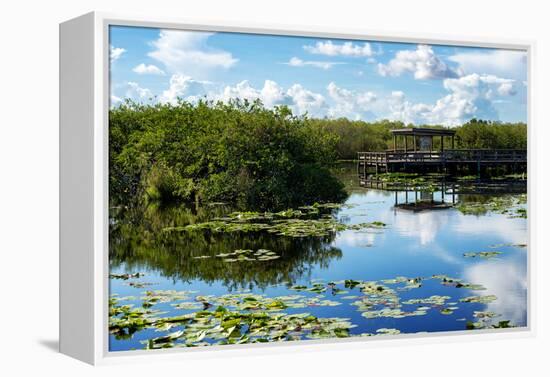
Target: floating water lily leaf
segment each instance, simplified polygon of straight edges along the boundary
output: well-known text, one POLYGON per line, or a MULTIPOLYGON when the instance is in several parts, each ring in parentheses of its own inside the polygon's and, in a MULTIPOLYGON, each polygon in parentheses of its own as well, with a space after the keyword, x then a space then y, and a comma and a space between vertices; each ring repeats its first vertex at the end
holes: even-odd
POLYGON ((481 252, 467 252, 462 255, 465 257, 473 258, 477 257, 484 258, 490 259, 488 258, 493 258, 503 253, 499 251, 483 251, 481 252))
POLYGON ((121 280, 136 279, 145 276, 145 274, 143 273, 138 272, 136 273, 132 273, 114 274, 110 274, 109 277, 111 279, 123 279, 121 280))
POLYGON ((143 288, 147 286, 154 285, 154 283, 146 282, 137 282, 131 281, 123 284, 127 285, 131 287, 138 288, 143 288))
POLYGON ((412 305, 414 304, 433 305, 441 306, 445 304, 445 301, 450 299, 450 296, 431 295, 433 296, 431 296, 426 298, 412 299, 407 300, 402 302, 403 304, 412 305))
POLYGON ((381 328, 376 330, 377 333, 385 335, 397 335, 401 333, 401 331, 397 329, 393 328, 381 328))
POLYGON ((473 290, 484 290, 487 289, 483 286, 479 284, 474 284, 465 282, 460 279, 454 278, 449 277, 445 275, 434 275, 432 278, 441 280, 441 284, 448 286, 453 286, 457 288, 461 288, 473 290))
POLYGON ((176 309, 191 310, 195 310, 202 309, 204 308, 204 304, 199 302, 183 302, 176 304, 172 304, 176 309))
POLYGON ((353 289, 354 288, 361 283, 360 281, 348 279, 349 280, 345 280, 344 283, 345 288, 353 289))
POLYGON ((331 293, 334 295, 340 295, 348 293, 348 291, 346 290, 341 289, 333 287, 331 290, 331 293))
MULTIPOLYGON (((222 259, 225 263, 242 262, 267 261, 271 260, 278 259, 282 256, 270 250, 264 249, 259 249, 256 251, 249 249, 237 249, 230 253, 219 253, 214 256, 222 259)), ((195 259, 207 259, 212 257, 207 255, 203 255, 192 257, 195 259)))
POLYGON ((496 300, 498 296, 492 295, 489 295, 485 296, 473 296, 462 298, 459 300, 460 302, 473 303, 490 303, 496 300))
POLYGON ((474 311, 474 317, 479 318, 494 318, 499 316, 501 315, 494 312, 488 311, 474 311))

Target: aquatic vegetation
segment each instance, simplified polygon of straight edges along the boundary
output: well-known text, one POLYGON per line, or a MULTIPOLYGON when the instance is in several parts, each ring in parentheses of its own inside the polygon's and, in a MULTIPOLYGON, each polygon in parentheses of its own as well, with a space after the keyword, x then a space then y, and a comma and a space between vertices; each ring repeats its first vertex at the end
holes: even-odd
POLYGON ((494 302, 497 298, 497 296, 493 295, 489 295, 485 296, 471 296, 459 299, 460 302, 473 303, 485 303, 483 304, 494 302))
POLYGON ((461 279, 449 277, 445 275, 433 275, 432 278, 440 280, 442 285, 448 286, 452 286, 458 288, 463 288, 473 290, 485 290, 486 288, 482 285, 465 282, 461 279))
POLYGON ((204 303, 208 303, 210 307, 215 306, 221 306, 241 311, 244 310, 251 310, 256 311, 260 310, 269 311, 278 311, 290 308, 301 308, 323 306, 337 306, 342 303, 326 299, 321 296, 310 297, 302 295, 293 295, 270 297, 263 295, 248 293, 237 293, 235 294, 228 294, 220 296, 197 296, 195 300, 204 303))
POLYGON ((136 279, 145 276, 145 274, 138 272, 137 273, 133 273, 115 274, 109 274, 109 278, 112 279, 122 279, 120 280, 136 279))
POLYGON ((388 279, 382 280, 383 283, 388 284, 392 284, 405 283, 405 285, 397 289, 399 290, 407 290, 421 287, 423 278, 419 277, 413 278, 408 278, 401 276, 400 276, 393 279, 388 279))
POLYGON ((501 315, 494 312, 488 311, 474 311, 473 316, 477 318, 494 318, 499 316, 501 315))
POLYGON ((329 214, 321 215, 320 209, 328 209, 341 208, 343 205, 332 203, 324 203, 306 207, 302 207, 298 210, 291 209, 277 213, 243 212, 234 212, 225 217, 217 218, 211 221, 178 227, 168 227, 163 230, 168 232, 175 231, 190 232, 204 230, 220 233, 243 232, 256 232, 265 231, 274 235, 292 237, 323 237, 340 231, 351 230, 358 231, 368 229, 382 229, 387 225, 379 221, 347 225, 340 222, 329 214), (315 218, 301 218, 305 216, 315 218))
POLYGON ((522 244, 506 243, 502 243, 500 244, 494 244, 487 247, 492 248, 496 248, 511 247, 526 248, 527 246, 527 244, 522 244))
POLYGON ((513 214, 509 217, 516 218, 527 218, 527 209, 525 208, 517 208, 513 214))
POLYGON ((509 328, 516 327, 510 323, 512 322, 508 320, 500 321, 495 324, 490 320, 484 319, 479 319, 479 320, 475 322, 471 321, 466 321, 466 329, 470 330, 481 329, 490 329, 505 328, 509 328))
POLYGON ((147 286, 154 285, 154 283, 146 282, 137 282, 132 281, 130 282, 125 283, 125 284, 131 287, 138 288, 143 288, 147 286))
POLYGON ((481 215, 490 212, 507 215, 511 218, 527 218, 527 210, 523 207, 527 202, 527 197, 525 193, 520 195, 510 195, 494 196, 483 202, 478 201, 474 202, 461 202, 454 206, 455 208, 464 214, 469 215, 481 215))
POLYGON ((405 190, 411 190, 429 192, 437 191, 441 186, 441 178, 445 175, 435 174, 426 174, 399 172, 388 172, 369 177, 374 182, 383 183, 386 188, 405 190))
POLYGON ((479 177, 475 175, 464 175, 466 176, 462 176, 456 177, 457 182, 458 181, 474 181, 478 179, 479 177))
POLYGON ((140 298, 143 301, 142 306, 147 308, 159 303, 167 303, 176 301, 185 300, 189 299, 190 295, 197 292, 193 291, 186 291, 164 290, 149 290, 145 292, 145 295, 140 298))
POLYGON ((499 251, 483 251, 481 252, 469 252, 463 253, 463 257, 474 258, 479 257, 488 259, 493 258, 503 253, 499 251))
POLYGON ((118 297, 112 296, 109 302, 109 330, 118 338, 128 338, 137 331, 147 328, 155 328, 160 331, 167 331, 174 327, 183 327, 183 329, 145 341, 146 348, 173 347, 177 341, 183 346, 197 345, 205 340, 210 341, 201 345, 224 344, 289 340, 304 338, 347 337, 353 325, 346 318, 319 318, 306 313, 295 314, 277 313, 288 308, 300 308, 320 306, 335 306, 341 303, 316 297, 307 297, 298 295, 270 298, 265 296, 246 293, 217 296, 196 296, 195 301, 185 301, 173 305, 174 309, 189 310, 198 310, 188 314, 166 317, 159 317, 161 312, 149 308, 157 303, 189 299, 189 292, 165 291, 150 291, 143 297, 144 303, 143 308, 135 308, 131 305, 120 305, 118 297), (206 310, 216 306, 216 310, 206 310))
POLYGON ((222 253, 211 256, 207 255, 194 256, 193 259, 207 259, 216 257, 221 258, 225 262, 231 263, 234 262, 259 261, 267 261, 277 259, 281 256, 271 250, 263 249, 259 249, 255 251, 250 249, 238 249, 233 252, 229 253, 222 253))
POLYGON ((113 295, 109 298, 109 331, 118 339, 128 339, 136 332, 144 329, 154 322, 154 316, 159 312, 145 308, 134 308, 133 304, 119 305, 120 299, 113 295))
POLYGON ((448 296, 433 295, 425 298, 411 299, 402 302, 403 304, 412 305, 416 304, 419 305, 426 305, 441 306, 445 305, 446 301, 450 299, 452 297, 448 296))
MULTIPOLYGON (((145 348, 183 347, 328 338, 334 338, 354 336, 395 335, 402 333, 397 329, 380 328, 374 333, 353 334, 349 331, 357 326, 348 319, 336 317, 319 317, 306 312, 300 313, 286 312, 290 310, 347 305, 355 306, 365 320, 376 320, 382 318, 399 319, 414 316, 424 316, 434 309, 442 315, 451 315, 459 308, 458 303, 490 303, 498 298, 493 295, 464 297, 453 303, 450 295, 438 295, 402 300, 399 292, 420 288, 423 281, 431 279, 441 280, 444 286, 472 289, 484 289, 483 287, 443 275, 434 275, 428 278, 420 277, 410 278, 402 276, 378 281, 366 281, 350 279, 327 282, 316 280, 307 285, 293 285, 288 288, 304 294, 293 294, 271 297, 266 295, 249 292, 230 293, 221 295, 199 295, 197 291, 152 290, 144 291, 140 298, 111 296, 109 303, 109 329, 116 339, 130 339, 135 332, 147 329, 154 329, 165 334, 142 341, 145 348), (154 309, 156 304, 169 304, 173 309, 167 317, 164 311, 154 309), (134 301, 141 300, 141 307, 134 306, 134 301), (327 299, 328 294, 341 300, 327 299), (346 295, 354 290, 358 294, 346 295)), ((491 321, 500 315, 489 311, 474 311, 475 322, 464 320, 468 329, 510 327, 508 320, 495 324, 491 321)), ((269 250, 262 249, 256 250, 238 249, 231 253, 213 255, 213 258, 237 257, 258 254, 262 256, 268 254, 269 250)))
POLYGON ((146 348, 203 346, 217 344, 221 345, 228 344, 234 344, 281 341, 289 341, 307 338, 345 337, 349 336, 349 329, 354 326, 346 319, 336 318, 318 318, 307 313, 295 314, 269 313, 264 312, 254 313, 244 313, 231 311, 219 306, 216 310, 198 312, 180 319, 185 327, 181 330, 170 334, 145 341, 146 348))
POLYGON ((397 335, 401 333, 401 331, 397 329, 393 328, 379 328, 381 329, 377 329, 376 332, 381 335, 397 335))

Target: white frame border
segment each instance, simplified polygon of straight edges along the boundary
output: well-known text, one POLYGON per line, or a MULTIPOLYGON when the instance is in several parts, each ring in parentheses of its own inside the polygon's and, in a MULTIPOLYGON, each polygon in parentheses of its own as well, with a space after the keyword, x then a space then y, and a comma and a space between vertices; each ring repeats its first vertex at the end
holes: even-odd
MULTIPOLYGON (((534 87, 533 77, 535 44, 534 40, 513 40, 509 39, 417 33, 401 33, 315 26, 271 25, 252 23, 172 18, 151 16, 135 16, 98 12, 94 12, 81 17, 93 17, 94 21, 94 168, 94 272, 93 277, 94 339, 88 340, 94 344, 93 360, 83 360, 95 364, 106 364, 151 361, 150 355, 155 355, 155 360, 167 360, 202 359, 215 357, 253 356, 302 352, 333 351, 348 349, 366 349, 373 347, 474 341, 531 337, 535 336, 535 306, 532 299, 535 295, 535 238, 533 234, 533 222, 536 218, 535 195, 535 147, 534 103, 533 99, 534 87), (527 294, 527 327, 497 330, 478 330, 474 332, 468 330, 365 338, 353 338, 258 344, 226 347, 151 350, 143 351, 108 351, 108 209, 108 115, 110 99, 109 70, 109 26, 127 26, 192 30, 298 36, 341 39, 377 41, 494 48, 526 51, 528 61, 527 96, 528 152, 528 203, 527 294)), ((71 229, 61 229, 62 233, 71 229)))

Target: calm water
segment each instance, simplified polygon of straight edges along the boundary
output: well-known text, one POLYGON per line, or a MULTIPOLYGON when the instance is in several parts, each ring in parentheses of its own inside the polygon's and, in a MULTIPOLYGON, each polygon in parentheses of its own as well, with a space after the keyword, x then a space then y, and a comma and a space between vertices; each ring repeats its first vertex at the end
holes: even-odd
MULTIPOLYGON (((314 298, 317 293, 289 290, 290 286, 352 279, 362 281, 377 281, 403 276, 410 278, 445 275, 487 288, 482 291, 443 285, 439 279, 424 279, 421 287, 398 292, 401 301, 438 295, 450 296, 449 302, 457 308, 445 315, 438 310, 429 310, 426 315, 397 318, 365 318, 356 306, 350 304, 355 300, 332 294, 330 289, 321 294, 328 299, 342 302, 339 306, 286 309, 286 313, 308 312, 317 317, 348 317, 355 326, 350 334, 374 333, 381 328, 397 329, 404 333, 465 330, 467 321, 475 322, 474 311, 493 312, 497 314, 496 321, 505 320, 516 326, 526 326, 527 289, 527 220, 493 212, 482 215, 465 215, 453 208, 415 212, 396 208, 395 203, 405 202, 405 192, 396 193, 382 190, 358 188, 351 168, 344 177, 351 193, 345 207, 334 211, 334 215, 341 222, 348 225, 376 221, 384 222, 387 226, 383 229, 346 230, 330 236, 299 239, 262 233, 238 234, 170 233, 162 232, 162 228, 206 221, 231 211, 221 206, 199 209, 149 208, 144 214, 113 213, 111 235, 111 273, 145 273, 143 277, 128 280, 110 279, 111 294, 138 297, 148 290, 179 290, 192 291, 191 300, 197 295, 219 295, 238 292, 262 293, 270 297, 298 294, 314 298), (225 263, 218 258, 196 259, 191 257, 231 252, 237 249, 268 249, 277 252, 281 258, 266 262, 251 262, 225 263), (495 295, 497 299, 489 303, 458 303, 461 297, 495 295), (496 258, 465 258, 463 252, 502 251, 496 258), (141 288, 128 285, 132 281, 153 283, 141 288)), ((164 334, 154 329, 143 329, 125 340, 110 336, 110 350, 142 349, 146 340, 164 334)), ((169 303, 156 305, 167 316, 192 312, 193 310, 176 309, 169 303)), ((348 290, 347 295, 362 295, 358 288, 348 290)), ((448 192, 442 196, 449 204, 453 199, 448 192)), ((127 303, 139 306, 142 301, 130 299, 127 303)), ((467 198, 458 194, 453 198, 458 202, 467 198)), ((443 193, 435 191, 434 197, 440 200, 443 193)), ((407 200, 413 199, 415 194, 408 191, 407 200)))

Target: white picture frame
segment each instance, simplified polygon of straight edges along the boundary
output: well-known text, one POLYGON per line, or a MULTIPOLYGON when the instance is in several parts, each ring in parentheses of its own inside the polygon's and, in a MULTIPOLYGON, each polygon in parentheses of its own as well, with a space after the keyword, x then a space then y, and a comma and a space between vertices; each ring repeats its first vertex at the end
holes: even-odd
POLYGON ((385 41, 487 47, 526 50, 528 59, 528 170, 532 171, 534 150, 533 100, 533 55, 536 47, 534 41, 500 40, 480 38, 372 31, 299 26, 240 24, 218 21, 203 21, 133 16, 93 12, 60 24, 60 352, 91 364, 104 364, 157 357, 162 359, 203 358, 236 355, 260 355, 268 352, 291 353, 298 351, 335 350, 343 347, 366 348, 390 344, 458 341, 475 339, 481 337, 494 339, 533 336, 535 330, 533 314, 535 248, 531 219, 536 217, 534 203, 536 199, 532 178, 528 183, 529 209, 528 285, 527 298, 528 326, 523 328, 470 332, 464 331, 429 334, 390 336, 377 339, 333 339, 325 341, 292 342, 224 347, 122 352, 108 352, 108 121, 109 99, 109 47, 108 34, 109 26, 116 25, 281 35, 290 35, 385 41))

